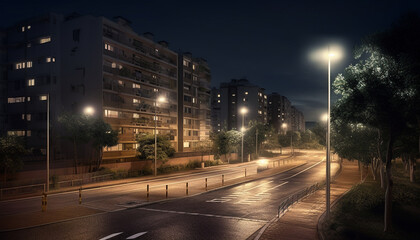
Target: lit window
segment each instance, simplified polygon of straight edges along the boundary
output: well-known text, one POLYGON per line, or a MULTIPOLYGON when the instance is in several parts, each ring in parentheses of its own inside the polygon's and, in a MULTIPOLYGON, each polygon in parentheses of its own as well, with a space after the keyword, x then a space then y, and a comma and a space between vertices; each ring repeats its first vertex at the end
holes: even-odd
POLYGON ((40 101, 44 101, 47 100, 47 95, 42 95, 39 97, 40 101))
POLYGON ((217 97, 220 98, 220 94, 217 94, 217 97))
POLYGON ((55 62, 55 58, 53 57, 47 57, 46 60, 47 63, 51 62, 55 62))
POLYGON ((193 97, 192 99, 192 103, 196 103, 196 98, 193 97))
POLYGON ((26 62, 27 68, 31 68, 32 66, 32 61, 28 61, 26 62))
POLYGON ((133 83, 132 86, 132 88, 140 89, 140 84, 133 83))
POLYGON ((25 118, 25 114, 22 114, 21 117, 22 120, 26 119, 25 118))
POLYGON ((45 38, 41 38, 39 42, 41 44, 42 44, 46 43, 51 42, 51 37, 43 37, 45 38))
POLYGON ((133 98, 133 103, 139 103, 140 102, 139 99, 133 98))
POLYGON ((237 95, 236 94, 232 94, 233 97, 237 95))
POLYGON ((116 63, 112 63, 111 66, 112 68, 116 68, 117 66, 117 64, 116 63))
POLYGON ((29 24, 27 27, 28 30, 32 28, 31 27, 29 24))
POLYGON ((197 76, 193 76, 193 81, 197 81, 198 80, 197 76))
POLYGON ((30 102, 31 100, 31 98, 29 97, 27 97, 27 101, 30 102))
POLYGON ((260 110, 257 112, 260 114, 262 114, 262 111, 260 110))
POLYGON ((16 97, 12 98, 8 98, 8 103, 18 103, 25 102, 25 97, 16 97))
POLYGON ((28 79, 28 86, 34 86, 35 84, 35 79, 28 79))
POLYGON ((192 67, 193 71, 194 70, 196 69, 196 65, 193 64, 192 67))
POLYGON ((26 114, 26 119, 27 121, 31 121, 31 114, 26 114))
POLYGON ((264 99, 267 99, 267 95, 264 95, 264 99))
POLYGON ((218 100, 216 101, 219 103, 222 101, 218 100))
POLYGON ((105 49, 110 51, 114 51, 114 47, 112 45, 105 43, 104 47, 105 49))
POLYGON ((125 83, 121 80, 118 80, 118 84, 121 86, 125 85, 123 84, 125 83))
POLYGON ((159 50, 155 48, 155 52, 158 53, 159 51, 159 50))
POLYGON ((23 130, 17 130, 15 131, 8 131, 7 134, 9 136, 25 136, 25 131, 23 130))
POLYGON ((137 113, 133 113, 133 118, 139 118, 141 116, 137 113))
POLYGON ((232 104, 235 104, 237 102, 232 102, 232 104))
POLYGON ((24 32, 25 31, 25 27, 24 26, 21 28, 21 32, 24 32))
POLYGON ((244 103, 246 100, 246 98, 243 98, 244 103))
POLYGON ((278 119, 279 118, 282 116, 278 115, 278 119))
POLYGON ((245 92, 245 95, 248 95, 248 92, 245 92))
POLYGON ((188 61, 184 59, 183 62, 183 66, 187 66, 188 68, 189 64, 189 61, 188 61))
POLYGON ((157 76, 153 74, 152 77, 154 79, 158 78, 157 77, 157 76))
POLYGON ((118 111, 109 110, 105 110, 104 113, 105 117, 116 118, 118 118, 118 111))
POLYGON ((16 69, 21 69, 25 68, 25 63, 16 63, 15 66, 16 69))
POLYGON ((184 142, 183 146, 184 144, 184 148, 189 148, 190 146, 190 142, 184 142))

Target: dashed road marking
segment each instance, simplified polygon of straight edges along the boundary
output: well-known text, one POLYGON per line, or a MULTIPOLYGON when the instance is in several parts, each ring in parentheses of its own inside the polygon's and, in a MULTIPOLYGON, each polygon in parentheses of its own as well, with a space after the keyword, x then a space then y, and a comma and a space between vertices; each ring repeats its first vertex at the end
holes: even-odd
POLYGON ((136 234, 135 234, 126 238, 127 239, 135 239, 147 233, 148 232, 141 232, 136 234))
POLYGON ((219 215, 209 214, 196 213, 186 212, 173 211, 169 210, 164 210, 148 208, 135 208, 138 210, 144 210, 149 211, 160 212, 176 214, 190 215, 197 216, 213 217, 226 219, 230 219, 247 221, 260 222, 265 223, 269 222, 267 220, 255 219, 245 218, 230 216, 219 215))
POLYGON ((101 240, 106 240, 114 237, 119 235, 123 233, 124 232, 117 232, 119 233, 114 233, 100 239, 101 240))

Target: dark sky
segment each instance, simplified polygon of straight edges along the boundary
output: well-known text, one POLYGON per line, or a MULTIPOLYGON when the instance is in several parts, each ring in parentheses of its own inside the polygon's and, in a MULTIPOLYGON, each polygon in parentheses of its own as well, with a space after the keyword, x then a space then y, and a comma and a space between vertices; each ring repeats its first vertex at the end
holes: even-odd
POLYGON ((318 121, 322 113, 326 112, 327 98, 327 63, 320 67, 319 63, 312 62, 308 57, 312 48, 319 46, 326 46, 328 41, 339 41, 346 47, 345 57, 339 61, 332 64, 332 79, 352 62, 352 50, 364 36, 387 28, 402 14, 408 11, 420 12, 420 1, 374 0, 298 1, 216 1, 183 1, 145 0, 129 1, 118 0, 110 1, 55 1, 20 0, 18 1, 1 1, 0 27, 5 27, 25 18, 47 12, 67 13, 76 12, 111 18, 115 16, 122 16, 132 21, 133 30, 139 33, 150 31, 155 34, 155 40, 167 40, 171 49, 191 52, 195 56, 206 58, 212 70, 212 86, 216 86, 233 78, 245 78, 266 89, 266 93, 277 92, 288 97, 297 108, 304 112, 306 121, 318 121))

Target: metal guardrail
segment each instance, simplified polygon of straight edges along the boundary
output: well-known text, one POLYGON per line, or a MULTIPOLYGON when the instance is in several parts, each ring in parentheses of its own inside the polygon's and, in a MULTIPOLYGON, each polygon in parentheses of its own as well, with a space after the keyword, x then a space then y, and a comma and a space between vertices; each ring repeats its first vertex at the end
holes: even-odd
POLYGON ((4 188, 0 188, 0 200, 3 200, 5 194, 6 195, 15 195, 13 196, 19 195, 32 194, 36 193, 40 193, 45 192, 45 184, 32 184, 34 185, 29 185, 16 187, 4 188))
POLYGON ((304 197, 305 197, 313 193, 319 189, 324 185, 322 184, 317 183, 300 191, 290 196, 279 205, 278 210, 277 218, 278 218, 292 205, 297 202, 304 197))

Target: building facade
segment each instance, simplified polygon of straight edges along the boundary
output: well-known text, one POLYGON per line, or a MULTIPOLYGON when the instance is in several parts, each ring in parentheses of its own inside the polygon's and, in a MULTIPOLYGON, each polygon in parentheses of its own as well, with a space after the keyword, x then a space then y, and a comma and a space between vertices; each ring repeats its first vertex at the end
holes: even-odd
POLYGON ((242 124, 246 127, 248 126, 250 121, 255 121, 259 123, 266 124, 267 122, 267 95, 264 93, 265 89, 251 83, 246 79, 232 79, 231 82, 225 83, 221 83, 219 89, 213 88, 212 91, 212 126, 215 131, 219 131, 224 129, 229 130, 241 130, 242 124), (247 114, 242 115, 240 111, 244 106, 247 110, 247 114))
POLYGON ((268 95, 268 123, 279 133, 285 133, 285 131, 305 131, 304 117, 302 112, 296 109, 286 97, 275 92, 268 95))
POLYGON ((51 150, 53 158, 66 153, 60 146, 58 138, 53 139, 58 133, 55 128, 59 116, 65 112, 80 113, 88 106, 95 110, 95 115, 102 118, 119 132, 118 145, 104 149, 103 159, 113 161, 128 161, 136 158, 137 136, 145 134, 154 134, 156 123, 157 134, 169 135, 172 146, 178 151, 191 150, 195 143, 209 136, 210 126, 210 70, 205 59, 193 58, 187 54, 178 54, 168 48, 168 43, 164 41, 156 42, 152 33, 137 34, 132 30, 130 21, 120 17, 111 20, 106 18, 74 14, 67 16, 52 13, 19 22, 0 33, 0 70, 2 70, 0 88, 6 95, 0 108, 4 108, 4 133, 11 135, 24 136, 28 146, 46 152, 46 128, 47 98, 50 98, 51 140, 56 143, 51 150), (179 109, 187 109, 186 114, 179 116, 179 109), (183 65, 183 58, 191 63, 188 67, 183 65), (156 101, 163 96, 164 102, 156 101), (184 144, 184 140, 190 142, 188 146, 184 144), (178 72, 182 72, 182 79, 178 72))

